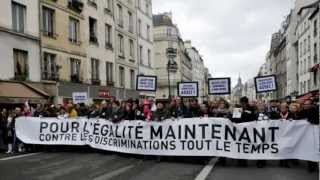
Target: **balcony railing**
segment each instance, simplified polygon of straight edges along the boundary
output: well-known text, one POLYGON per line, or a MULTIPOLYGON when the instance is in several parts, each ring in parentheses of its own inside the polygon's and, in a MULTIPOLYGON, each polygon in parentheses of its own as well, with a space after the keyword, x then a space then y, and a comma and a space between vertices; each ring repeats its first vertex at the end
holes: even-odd
POLYGON ((81 13, 83 9, 84 4, 83 3, 81 0, 68 0, 68 8, 69 8, 79 13, 81 13))
POLYGON ((154 39, 155 41, 160 40, 176 41, 178 40, 179 36, 175 34, 170 34, 164 33, 156 34, 155 32, 154 37, 154 39))
POLYGON ((80 76, 77 74, 73 75, 71 75, 70 78, 71 82, 76 83, 81 83, 80 76))
POLYGON ((114 86, 115 83, 114 82, 109 80, 108 82, 107 80, 107 85, 110 86, 114 86))
POLYGON ((26 73, 18 74, 20 73, 15 73, 14 80, 21 81, 26 81, 28 78, 28 74, 26 73))
POLYGON ((92 79, 91 81, 92 85, 100 85, 101 83, 102 82, 98 79, 92 79))
POLYGON ((98 40, 95 34, 90 34, 90 38, 89 38, 91 43, 93 43, 97 44, 98 42, 98 40))
POLYGON ((58 37, 58 34, 55 33, 51 31, 42 30, 42 34, 47 37, 49 37, 55 39, 58 37))
POLYGON ((56 73, 42 72, 42 80, 55 81, 59 81, 59 75, 60 74, 56 73))
POLYGON ((113 46, 112 43, 108 42, 106 42, 105 45, 106 49, 108 49, 113 50, 113 46))

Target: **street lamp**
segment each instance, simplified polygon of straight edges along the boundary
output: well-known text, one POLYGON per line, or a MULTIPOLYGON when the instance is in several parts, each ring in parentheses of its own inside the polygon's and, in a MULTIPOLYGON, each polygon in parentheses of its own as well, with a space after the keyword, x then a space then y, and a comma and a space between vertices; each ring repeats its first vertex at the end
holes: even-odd
POLYGON ((168 48, 166 49, 166 53, 168 60, 167 66, 168 78, 168 87, 169 93, 168 98, 170 102, 171 98, 171 88, 170 77, 170 73, 176 73, 178 69, 178 66, 175 60, 173 59, 176 58, 177 54, 177 49, 172 48, 168 48))

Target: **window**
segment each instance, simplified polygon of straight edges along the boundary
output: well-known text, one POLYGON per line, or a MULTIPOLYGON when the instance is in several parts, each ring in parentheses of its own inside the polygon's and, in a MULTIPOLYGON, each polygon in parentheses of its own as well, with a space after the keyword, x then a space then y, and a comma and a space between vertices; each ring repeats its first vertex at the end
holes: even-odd
POLYGON ((141 8, 141 0, 138 0, 138 8, 141 8))
POLYGON ((302 57, 303 51, 303 49, 302 51, 303 47, 302 42, 300 42, 300 46, 299 51, 300 57, 302 57))
POLYGON ((113 10, 112 9, 112 0, 105 0, 105 9, 107 9, 109 11, 113 10))
POLYGON ((318 23, 316 19, 314 22, 314 36, 317 36, 318 32, 318 23))
POLYGON ((98 81, 99 81, 99 60, 97 59, 92 58, 91 61, 91 74, 92 82, 93 84, 98 81))
POLYGON ((317 87, 318 83, 318 73, 316 70, 314 73, 314 86, 317 87))
POLYGON ((304 41, 304 46, 303 44, 304 50, 304 54, 306 54, 307 46, 306 48, 307 44, 307 40, 305 38, 304 41))
POLYGON ((142 23, 140 18, 138 21, 138 35, 141 36, 141 25, 142 23))
POLYGON ((143 64, 143 46, 140 46, 139 49, 139 58, 140 64, 144 65, 143 64))
POLYGON ((113 63, 109 62, 106 62, 106 74, 107 78, 106 76, 107 84, 111 84, 112 83, 113 85, 113 63))
POLYGON ((97 20, 91 17, 89 17, 89 28, 90 38, 90 42, 95 43, 97 43, 98 42, 97 37, 97 20))
POLYGON ((129 40, 130 53, 130 57, 134 58, 134 43, 132 39, 129 40))
POLYGON ((88 4, 94 7, 95 8, 97 8, 97 2, 96 1, 98 0, 88 0, 88 4))
POLYGON ((49 53, 45 52, 43 55, 42 70, 42 79, 45 80, 58 80, 57 68, 56 63, 56 55, 54 54, 49 53))
POLYGON ((133 23, 133 16, 131 12, 128 12, 129 20, 129 32, 133 33, 133 28, 134 30, 133 23))
POLYGON ((111 48, 112 48, 112 26, 107 24, 105 26, 105 36, 106 40, 105 38, 106 47, 111 48))
POLYGON ((15 78, 17 80, 26 80, 28 75, 28 52, 26 51, 15 49, 13 49, 14 66, 15 78))
POLYGON ((73 43, 79 43, 78 39, 79 35, 79 22, 78 20, 71 17, 69 19, 69 41, 73 43))
POLYGON ((314 43, 314 63, 316 64, 318 61, 318 48, 317 43, 314 43))
POLYGON ((15 2, 12 2, 12 20, 13 30, 20 33, 24 33, 25 29, 26 10, 26 8, 25 6, 15 2))
POLYGON ((312 50, 311 49, 311 38, 309 34, 308 39, 308 51, 312 50))
POLYGON ((167 36, 170 36, 168 37, 172 36, 172 29, 171 28, 167 28, 167 36))
POLYGON ((118 25, 121 27, 123 27, 123 13, 122 6, 118 4, 118 25))
POLYGON ((131 69, 130 72, 130 85, 131 89, 135 89, 135 71, 131 69))
POLYGON ((147 15, 149 15, 149 4, 147 0, 145 0, 146 12, 147 15))
POLYGON ((150 40, 150 25, 147 25, 147 40, 150 40))
POLYGON ((54 36, 54 15, 55 11, 46 7, 43 7, 42 11, 43 15, 43 34, 47 36, 52 37, 54 36))
POLYGON ((303 66, 303 72, 305 75, 306 71, 306 59, 304 59, 303 66))
POLYGON ((124 85, 125 79, 125 74, 124 67, 120 66, 119 69, 119 79, 120 87, 125 87, 125 83, 124 85))
POLYGON ((124 40, 123 36, 119 34, 118 37, 119 51, 120 55, 123 56, 124 56, 124 40))
POLYGON ((151 67, 152 66, 151 63, 151 51, 152 50, 148 49, 148 66, 151 67))
POLYGON ((81 61, 78 59, 70 58, 70 70, 71 78, 70 76, 71 82, 79 83, 80 81, 80 73, 81 61))

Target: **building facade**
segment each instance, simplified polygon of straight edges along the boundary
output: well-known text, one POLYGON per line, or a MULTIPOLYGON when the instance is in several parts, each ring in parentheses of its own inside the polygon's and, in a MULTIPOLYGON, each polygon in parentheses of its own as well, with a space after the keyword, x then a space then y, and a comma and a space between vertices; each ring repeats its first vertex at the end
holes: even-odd
POLYGON ((0 76, 2 80, 18 80, 23 81, 27 80, 36 82, 40 82, 40 44, 39 21, 39 6, 38 1, 20 0, 13 0, 11 1, 1 1, 0 4, 0 49, 1 59, 0 76))
POLYGON ((299 61, 300 65, 299 72, 301 73, 302 77, 299 76, 299 95, 303 95, 315 91, 319 91, 319 60, 319 53, 320 49, 319 44, 319 24, 320 18, 319 11, 320 1, 316 1, 301 7, 298 12, 298 21, 297 32, 299 44, 301 45, 299 51, 299 61))
POLYGON ((207 78, 205 78, 205 68, 203 60, 198 50, 194 47, 193 48, 192 44, 190 40, 189 41, 185 41, 185 44, 186 50, 192 62, 192 81, 194 81, 198 82, 199 94, 198 100, 201 104, 203 102, 206 96, 205 95, 205 83, 207 83, 207 78))
POLYGON ((137 23, 136 21, 137 17, 136 4, 134 0, 114 0, 114 8, 115 30, 115 37, 116 41, 115 50, 115 73, 116 87, 124 90, 120 92, 119 99, 133 98, 138 96, 135 91, 136 85, 136 76, 138 73, 138 60, 136 52, 137 52, 137 23))
POLYGON ((158 78, 158 86, 156 95, 157 99, 168 99, 170 95, 173 97, 177 96, 177 83, 185 81, 192 81, 192 64, 191 59, 186 51, 184 42, 181 37, 179 30, 176 25, 172 21, 172 15, 169 13, 164 13, 153 16, 154 33, 153 32, 154 38, 155 62, 155 71, 158 78), (173 72, 168 71, 167 66, 168 62, 167 51, 169 47, 174 50, 176 55, 173 60, 175 64, 177 69, 173 72))
POLYGON ((249 100, 250 101, 256 101, 257 99, 255 87, 254 79, 250 79, 243 85, 242 96, 243 96, 247 97, 249 100))
MULTIPOLYGON (((148 75, 155 76, 154 66, 155 66, 154 58, 153 39, 153 32, 152 9, 152 0, 138 0, 136 1, 137 13, 137 52, 139 65, 138 74, 141 75, 148 75)), ((140 97, 143 98, 155 98, 155 92, 140 92, 140 97)))

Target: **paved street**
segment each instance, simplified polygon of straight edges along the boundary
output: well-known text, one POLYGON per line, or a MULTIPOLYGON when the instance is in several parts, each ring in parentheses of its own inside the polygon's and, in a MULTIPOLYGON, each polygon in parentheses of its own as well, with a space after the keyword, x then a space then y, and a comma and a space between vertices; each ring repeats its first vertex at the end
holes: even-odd
POLYGON ((137 180, 145 179, 160 180, 194 180, 197 176, 199 180, 205 177, 210 180, 232 180, 236 178, 238 180, 254 180, 258 178, 261 180, 317 180, 318 173, 308 173, 303 162, 296 166, 289 169, 281 168, 277 168, 276 162, 269 163, 269 167, 262 169, 257 169, 251 161, 249 168, 239 168, 235 166, 236 161, 228 161, 228 166, 224 167, 216 166, 211 169, 207 173, 205 172, 209 166, 205 166, 202 161, 198 161, 188 158, 164 159, 159 162, 154 158, 145 158, 136 156, 115 154, 108 154, 95 152, 91 153, 51 152, 53 153, 40 153, 20 155, 8 158, 1 154, 0 159, 0 180, 28 180, 37 179, 41 180, 60 179, 82 179, 105 180, 109 179, 116 180, 128 179, 137 180))

